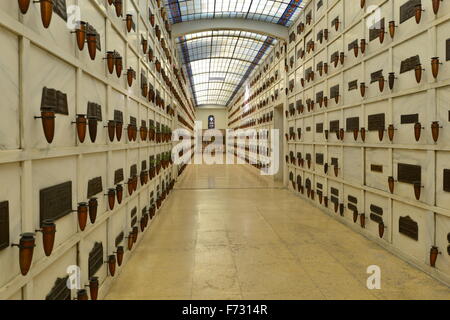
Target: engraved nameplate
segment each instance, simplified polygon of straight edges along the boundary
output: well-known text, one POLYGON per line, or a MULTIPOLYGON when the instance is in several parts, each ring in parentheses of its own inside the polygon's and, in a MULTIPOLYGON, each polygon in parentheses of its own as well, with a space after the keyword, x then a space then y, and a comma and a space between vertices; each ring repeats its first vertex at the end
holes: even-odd
POLYGON ((359 130, 359 117, 353 117, 351 118, 347 118, 346 121, 346 131, 349 132, 353 132, 355 128, 359 130))
POLYGON ((421 182, 421 168, 420 166, 407 164, 398 163, 398 181, 401 182, 410 184, 419 183, 421 182))
POLYGON ((330 121, 329 126, 329 131, 332 132, 338 132, 340 129, 340 124, 339 120, 333 120, 335 121, 330 121))
POLYGON ((399 233, 400 233, 414 240, 418 241, 418 224, 408 216, 406 217, 400 217, 399 220, 399 233))
POLYGON ((72 212, 72 183, 73 182, 69 181, 64 183, 50 187, 40 190, 40 222, 48 219, 52 220, 56 220, 72 212))
POLYGON ((356 204, 358 203, 358 199, 355 197, 351 195, 348 195, 348 201, 352 203, 356 204))
POLYGON ((358 82, 359 81, 355 80, 348 83, 348 91, 356 90, 358 87, 358 82))
POLYGON ((339 190, 335 188, 331 187, 331 194, 337 196, 339 196, 339 190))
POLYGON ((312 67, 309 67, 309 68, 305 70, 305 77, 308 78, 309 74, 313 72, 312 67))
POLYGON ((419 114, 411 114, 409 115, 401 115, 401 124, 415 124, 415 123, 419 122, 419 114))
POLYGON ((383 77, 383 70, 378 70, 378 71, 371 73, 371 83, 378 82, 381 77, 383 77))
POLYGON ((96 272, 102 267, 103 263, 103 244, 100 242, 96 242, 93 248, 89 254, 88 261, 88 273, 89 278, 90 278, 95 275, 96 272))
POLYGON ((54 112, 58 114, 67 115, 69 114, 68 109, 67 95, 57 90, 44 87, 42 92, 41 103, 41 111, 50 111, 54 112))
POLYGON ((102 121, 102 114, 101 105, 92 102, 88 102, 87 115, 88 118, 91 119, 95 119, 98 121, 102 121))
POLYGON ((334 52, 331 56, 331 62, 334 62, 336 58, 337 60, 339 57, 339 51, 334 52))
POLYGON ((335 197, 336 196, 331 196, 330 201, 330 202, 339 204, 339 198, 335 197))
POLYGON ((320 153, 316 153, 316 163, 320 165, 323 165, 324 161, 324 155, 320 153))
POLYGON ((371 213, 370 215, 370 219, 376 223, 380 224, 384 222, 383 221, 382 217, 379 216, 375 214, 371 213))
POLYGON ((316 126, 316 133, 323 133, 323 123, 317 123, 316 126))
POLYGON ((307 153, 306 155, 306 159, 307 161, 312 160, 312 158, 311 154, 307 153))
POLYGON ((138 125, 137 124, 137 121, 135 117, 130 116, 130 124, 134 126, 138 125))
POLYGON ((319 91, 321 92, 317 92, 316 95, 316 102, 319 103, 320 103, 321 99, 322 101, 323 99, 324 94, 323 91, 319 91))
POLYGON ((374 40, 378 38, 380 33, 380 29, 385 27, 385 20, 383 17, 382 19, 373 24, 369 29, 369 42, 374 40))
POLYGON ((67 22, 68 20, 67 13, 66 0, 53 0, 53 11, 65 21, 67 22))
POLYGON ((118 247, 120 245, 124 238, 124 232, 120 232, 118 236, 116 237, 115 242, 115 247, 118 247))
POLYGON ((309 126, 307 127, 306 128, 306 132, 311 132, 311 130, 312 130, 310 126, 309 126))
POLYGON ((444 169, 443 176, 443 190, 446 192, 450 192, 450 169, 444 169))
POLYGON ((358 47, 358 39, 357 39, 352 42, 348 44, 348 51, 352 51, 353 49, 358 47))
POLYGON ((323 68, 323 62, 319 62, 316 67, 317 72, 318 71, 322 68, 323 68))
POLYGON ((141 163, 141 169, 142 171, 146 171, 147 169, 147 163, 144 159, 141 163))
POLYGON ((118 110, 114 110, 114 121, 118 123, 123 123, 123 112, 118 110))
POLYGON ((114 184, 117 184, 123 181, 124 179, 124 173, 123 169, 118 169, 115 171, 114 178, 114 184))
POLYGON ((315 184, 317 185, 317 189, 323 189, 323 185, 320 183, 315 184))
POLYGON ((351 203, 348 203, 347 208, 348 206, 348 209, 354 212, 357 212, 358 211, 357 206, 351 203))
POLYGON ((71 290, 67 287, 67 283, 69 276, 67 276, 63 278, 57 278, 52 289, 51 290, 47 295, 45 299, 46 300, 71 300, 71 290))
POLYGON ((330 88, 330 99, 334 99, 334 98, 339 96, 339 85, 336 85, 330 88))
POLYGON ((401 62, 400 74, 413 70, 414 70, 417 65, 421 64, 419 55, 415 55, 417 56, 413 56, 401 62))
POLYGON ((101 177, 97 177, 88 181, 88 187, 87 194, 87 198, 90 198, 95 195, 103 191, 102 183, 102 179, 101 177))
POLYGON ((370 207, 371 212, 372 212, 378 215, 383 215, 383 210, 382 208, 372 204, 370 207))
POLYGON ((383 113, 379 114, 369 115, 368 118, 368 130, 371 131, 377 131, 380 129, 385 129, 385 114, 383 113))
POLYGON ((0 203, 0 250, 9 247, 10 242, 9 221, 9 201, 5 201, 0 203))
POLYGON ((131 166, 130 169, 130 177, 134 177, 137 176, 137 165, 135 164, 131 166))
POLYGON ((338 166, 338 161, 339 163, 338 158, 331 158, 331 165, 334 166, 338 166))
POLYGON ((371 167, 371 171, 373 172, 382 173, 383 171, 383 166, 381 165, 376 165, 372 164, 371 167))
POLYGON ((415 8, 417 5, 421 5, 421 0, 409 0, 401 6, 400 7, 400 23, 402 23, 415 16, 415 8))

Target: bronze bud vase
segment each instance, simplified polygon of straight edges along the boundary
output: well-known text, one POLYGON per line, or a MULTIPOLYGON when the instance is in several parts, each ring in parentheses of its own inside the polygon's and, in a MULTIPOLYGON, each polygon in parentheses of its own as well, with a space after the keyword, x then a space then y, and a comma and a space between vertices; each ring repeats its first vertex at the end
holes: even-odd
POLYGON ((126 17, 125 22, 126 20, 126 26, 128 33, 130 33, 132 29, 133 19, 133 18, 132 14, 127 14, 126 17))
POLYGON ((355 209, 355 211, 353 211, 353 222, 356 223, 358 218, 358 213, 355 209))
POLYGON ((378 81, 379 85, 379 89, 381 93, 382 92, 384 91, 385 81, 385 80, 384 76, 381 76, 378 81))
POLYGON ((89 280, 90 295, 91 299, 92 300, 96 300, 98 299, 99 283, 98 277, 91 277, 89 280))
POLYGON ((415 6, 415 20, 417 24, 419 24, 421 20, 422 15, 422 11, 425 11, 423 10, 422 9, 422 5, 420 4, 415 6))
POLYGON ((358 128, 354 128, 353 131, 353 136, 355 141, 357 141, 359 133, 359 132, 358 128))
POLYGON ((339 204, 336 200, 334 203, 334 212, 337 213, 338 213, 339 208, 339 204))
POLYGON ((87 291, 85 289, 81 289, 77 291, 77 299, 75 300, 83 301, 87 301, 88 299, 89 301, 87 291))
POLYGON ((367 44, 365 39, 361 39, 360 41, 360 45, 361 53, 364 54, 365 54, 366 46, 367 44))
POLYGON ((94 33, 88 33, 87 36, 88 51, 90 56, 91 60, 95 60, 96 56, 97 48, 97 35, 94 33))
POLYGON ((110 74, 112 74, 114 72, 115 60, 115 52, 113 51, 108 51, 105 59, 107 60, 107 67, 110 74))
POLYGON ((98 124, 97 118, 91 117, 89 117, 88 120, 88 124, 90 139, 93 144, 96 141, 98 124))
POLYGON ((120 184, 119 183, 116 187, 116 189, 117 201, 119 205, 122 203, 123 197, 123 186, 120 184))
POLYGON ((139 230, 138 232, 138 227, 136 226, 134 227, 133 228, 133 243, 136 243, 137 241, 138 234, 139 230))
POLYGON ((133 183, 133 179, 130 177, 128 180, 127 184, 128 190, 128 192, 130 196, 132 195, 134 190, 133 183))
POLYGON ((48 28, 51 22, 53 11, 53 0, 39 0, 40 4, 41 18, 44 28, 48 28))
POLYGON ((76 119, 76 123, 77 135, 80 142, 81 143, 83 143, 85 141, 87 125, 87 120, 85 115, 79 114, 78 114, 76 119))
POLYGON ((413 185, 414 189, 414 193, 416 200, 420 200, 421 194, 421 192, 422 186, 420 182, 415 182, 413 185))
POLYGON ((80 51, 82 51, 84 48, 86 40, 86 22, 82 21, 77 22, 79 23, 78 27, 75 31, 77 44, 80 51))
POLYGON ((339 206, 339 210, 340 216, 344 216, 344 208, 345 208, 343 203, 342 202, 339 206))
POLYGON ((384 137, 385 128, 380 128, 379 127, 378 132, 379 141, 382 142, 384 137))
POLYGON ((339 57, 341 65, 344 65, 345 60, 345 56, 344 52, 341 52, 340 55, 340 59, 339 57))
POLYGON ((365 217, 366 218, 364 213, 360 214, 360 224, 362 228, 365 228, 365 219, 366 221, 365 217))
POLYGON ((324 198, 324 206, 327 207, 328 207, 328 198, 326 195, 324 198))
POLYGON ((127 82, 129 87, 131 87, 133 83, 134 71, 132 68, 129 68, 127 71, 127 82))
POLYGON ((320 193, 318 193, 319 203, 322 204, 323 200, 323 195, 320 193))
POLYGON ((129 232, 131 233, 129 234, 127 244, 128 250, 132 250, 134 242, 133 239, 133 232, 129 232))
POLYGON ((361 136, 362 141, 365 142, 366 136, 366 130, 363 126, 360 130, 361 136))
POLYGON ((433 121, 431 125, 432 136, 435 143, 438 141, 439 137, 440 126, 438 121, 433 121))
POLYGON ((356 44, 353 48, 355 58, 357 58, 359 53, 359 48, 356 44))
POLYGON ((143 38, 142 39, 141 43, 142 45, 143 53, 146 54, 147 54, 148 44, 148 40, 147 40, 143 38))
POLYGON ((443 0, 432 0, 432 5, 434 14, 437 15, 439 11, 440 6, 440 2, 443 0))
POLYGON ((378 226, 379 237, 382 238, 383 238, 385 230, 385 226, 383 222, 380 222, 378 226))
POLYGON ((379 30, 379 38, 380 44, 383 44, 385 37, 385 32, 386 34, 385 29, 383 25, 379 30))
POLYGON ((122 74, 123 68, 122 57, 117 57, 115 58, 115 62, 116 74, 119 79, 120 78, 122 74))
POLYGON ((55 129, 55 112, 53 111, 42 111, 41 113, 41 117, 34 117, 37 118, 41 118, 41 120, 45 137, 48 143, 50 144, 53 142, 55 129))
POLYGON ((88 211, 88 204, 84 202, 78 204, 77 213, 79 227, 81 231, 84 231, 87 223, 88 211))
POLYGON ((22 14, 26 14, 28 11, 30 3, 30 0, 18 0, 18 2, 19 8, 22 14))
POLYGON ((416 82, 419 83, 421 82, 422 76, 422 72, 423 70, 421 64, 418 64, 415 68, 415 74, 416 82))
POLYGON ((342 142, 344 139, 345 132, 344 129, 341 128, 339 131, 339 138, 342 142))
POLYGON ((114 140, 115 135, 116 125, 114 120, 110 120, 109 122, 108 120, 108 126, 107 124, 108 131, 108 135, 110 142, 113 142, 114 140))
POLYGON ((11 246, 17 246, 19 249, 19 264, 21 272, 23 276, 27 275, 30 269, 32 262, 33 255, 35 244, 35 233, 25 233, 21 235, 19 244, 14 244, 11 246))
POLYGON ((114 4, 117 17, 121 17, 123 14, 123 5, 122 1, 124 0, 114 0, 114 4))
POLYGON ((155 23, 155 16, 156 15, 152 14, 150 16, 150 22, 152 27, 154 27, 155 23))
POLYGON ((108 258, 108 269, 111 276, 114 277, 116 268, 116 256, 114 255, 110 255, 108 258))
POLYGON ((418 142, 420 140, 422 127, 421 122, 420 124, 419 122, 414 125, 414 132, 415 140, 418 142))
POLYGON ((117 259, 117 262, 118 266, 121 266, 123 261, 124 251, 124 250, 123 246, 118 246, 120 247, 117 247, 116 255, 117 259))
POLYGON ((53 250, 55 238, 56 230, 56 226, 53 220, 44 220, 42 224, 41 230, 43 237, 43 244, 44 252, 47 257, 50 256, 53 250))
POLYGON ((389 124, 388 131, 388 136, 390 141, 392 142, 394 138, 395 129, 393 124, 391 124, 390 126, 389 124))
POLYGON ((108 202, 110 210, 112 210, 114 209, 115 201, 115 191, 116 193, 115 189, 109 189, 107 196, 108 196, 108 202))
POLYGON ((323 67, 324 69, 324 73, 327 74, 328 74, 328 63, 324 63, 323 67))
POLYGON ((394 187, 395 181, 393 176, 389 176, 391 177, 388 177, 388 185, 390 193, 393 194, 394 192, 394 187))
POLYGON ((335 177, 338 177, 339 171, 339 169, 337 165, 334 165, 334 171, 335 177))
POLYGON ((390 21, 389 24, 389 32, 391 39, 393 39, 395 35, 395 30, 396 28, 395 21, 390 21))
POLYGON ((134 134, 133 133, 133 125, 129 124, 131 125, 128 125, 127 130, 128 139, 129 141, 133 141, 134 134))
POLYGON ((363 82, 361 83, 360 84, 360 91, 361 97, 363 97, 364 98, 366 90, 366 87, 364 82, 363 82))
POLYGON ((430 250, 430 266, 435 267, 436 262, 439 252, 439 251, 437 246, 432 246, 432 248, 430 250))
POLYGON ((95 223, 97 215, 98 203, 97 198, 91 198, 89 201, 88 205, 89 209, 89 215, 90 221, 93 225, 95 223))
POLYGON ((360 0, 360 5, 361 9, 365 7, 365 5, 366 1, 364 0, 360 0))
POLYGON ((390 90, 393 90, 395 81, 396 77, 395 79, 395 73, 393 72, 391 72, 389 73, 388 82, 390 90))
POLYGON ((116 125, 116 136, 118 141, 120 142, 122 135, 123 127, 123 123, 121 122, 117 122, 116 125))
POLYGON ((439 57, 433 57, 431 62, 432 74, 435 79, 437 79, 439 72, 439 65, 441 64, 439 60, 439 57))

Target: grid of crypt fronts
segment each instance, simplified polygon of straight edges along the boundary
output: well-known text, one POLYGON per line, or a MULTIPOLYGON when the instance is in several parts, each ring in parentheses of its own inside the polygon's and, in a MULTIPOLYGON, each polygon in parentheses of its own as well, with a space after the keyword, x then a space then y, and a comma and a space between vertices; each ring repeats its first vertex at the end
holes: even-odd
MULTIPOLYGON (((45 29, 41 16, 39 3, 31 3, 26 14, 20 14, 17 1, 0 2, 0 10, 4 27, 0 27, 0 39, 4 45, 0 69, 9 75, 8 81, 0 81, 0 88, 5 94, 2 106, 7 108, 0 120, 0 176, 7 181, 0 190, 0 299, 27 299, 68 298, 76 296, 77 291, 67 292, 61 284, 67 278, 67 266, 78 265, 81 269, 81 285, 87 285, 91 277, 97 276, 103 294, 114 279, 110 264, 104 262, 115 256, 118 260, 118 247, 125 247, 124 264, 130 256, 128 238, 137 227, 140 241, 141 224, 152 208, 166 197, 169 184, 177 176, 174 168, 165 160, 172 147, 170 140, 149 140, 150 127, 159 125, 161 134, 174 127, 176 116, 168 112, 167 105, 175 107, 178 103, 155 65, 156 57, 181 96, 181 89, 150 20, 152 12, 174 62, 178 66, 173 47, 156 1, 122 1, 123 16, 118 16, 116 4, 109 5, 108 1, 81 1, 69 0, 55 2, 51 23, 45 29), (80 6, 83 20, 94 23, 97 44, 94 59, 86 44, 82 51, 78 47, 75 34, 69 31, 61 6, 64 2, 67 7, 76 4, 80 6), (35 232, 35 246, 30 267, 19 263, 20 249, 11 245, 20 241, 25 233, 34 232, 44 226, 43 222, 50 216, 57 227, 52 251, 44 240, 42 232, 35 232), (44 132, 43 119, 33 117, 43 115, 46 106, 56 106, 54 121, 54 135, 44 132), (85 227, 81 227, 79 216, 83 215, 82 204, 96 198, 97 202, 96 216, 89 216, 85 227), (105 58, 108 51, 116 51, 122 58, 122 71, 109 72, 105 58), (90 120, 83 143, 76 125, 78 114, 88 114, 90 120), (144 83, 165 101, 159 106, 144 95, 144 83), (108 125, 111 120, 123 123, 123 128, 109 131, 108 125), (132 28, 128 32, 125 18, 127 13, 133 16, 132 28), (119 204, 118 184, 123 186, 122 200, 119 204), (151 167, 162 164, 151 179, 151 167), (137 188, 133 192, 129 191, 130 177, 137 188), (142 38, 147 40, 148 48, 144 54, 142 38), (141 138, 142 127, 146 127, 147 137, 141 138), (153 49, 153 62, 149 57, 149 48, 153 49), (134 71, 129 78, 127 72, 131 67, 134 71), (130 136, 129 125, 136 129, 130 136), (15 28, 19 22, 24 28, 15 28), (109 197, 112 190, 115 196, 109 197)), ((182 108, 177 108, 177 114, 186 119, 190 119, 182 108)), ((116 264, 115 277, 121 268, 116 264)))
POLYGON ((378 242, 420 265, 425 270, 448 282, 450 273, 450 107, 448 102, 450 97, 450 3, 434 1, 399 0, 389 1, 356 1, 350 5, 348 1, 323 1, 310 1, 290 31, 287 56, 288 74, 288 101, 286 111, 286 160, 289 188, 378 242))

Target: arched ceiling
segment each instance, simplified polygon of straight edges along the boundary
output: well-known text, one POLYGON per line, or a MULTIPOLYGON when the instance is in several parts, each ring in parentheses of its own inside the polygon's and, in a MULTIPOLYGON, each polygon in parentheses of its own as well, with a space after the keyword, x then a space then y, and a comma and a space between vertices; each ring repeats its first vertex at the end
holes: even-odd
MULTIPOLYGON (((241 86, 270 51, 269 49, 278 41, 274 38, 260 33, 241 30, 217 30, 212 26, 210 31, 198 32, 185 35, 176 40, 191 87, 194 98, 194 102, 197 106, 206 105, 228 105, 241 86)), ((168 10, 170 19, 173 24, 206 19, 247 19, 271 23, 286 27, 290 26, 297 16, 303 0, 166 0, 166 6, 168 10)))

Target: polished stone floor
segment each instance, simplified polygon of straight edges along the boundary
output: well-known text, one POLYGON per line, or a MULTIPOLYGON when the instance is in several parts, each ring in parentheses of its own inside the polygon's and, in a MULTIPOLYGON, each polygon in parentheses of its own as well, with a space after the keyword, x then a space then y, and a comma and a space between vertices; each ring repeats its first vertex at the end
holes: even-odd
POLYGON ((107 299, 450 299, 450 289, 318 210, 267 178, 261 177, 256 170, 246 165, 220 165, 210 166, 190 165, 187 169, 179 183, 139 245, 109 292, 107 299), (381 290, 369 290, 365 284, 369 275, 365 272, 370 265, 381 266, 381 290))

